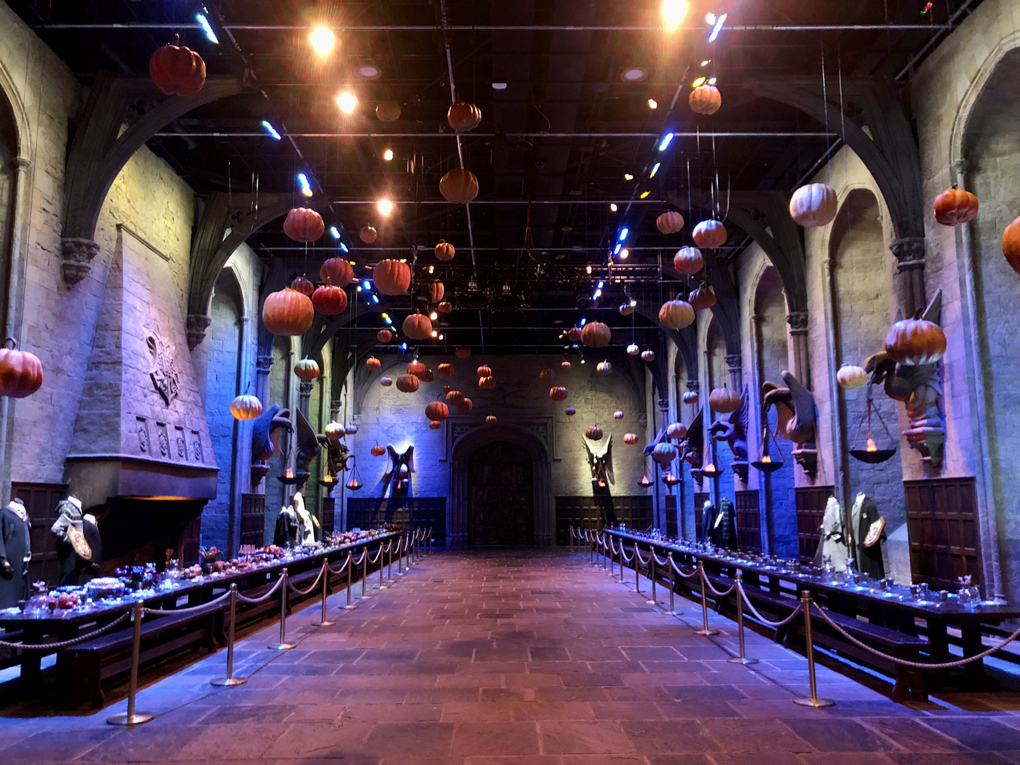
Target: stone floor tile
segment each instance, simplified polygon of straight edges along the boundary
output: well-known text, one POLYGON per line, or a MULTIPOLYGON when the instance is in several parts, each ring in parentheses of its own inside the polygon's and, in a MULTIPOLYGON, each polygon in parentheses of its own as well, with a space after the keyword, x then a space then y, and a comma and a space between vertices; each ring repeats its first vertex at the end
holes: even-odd
POLYGON ((568 722, 557 721, 539 723, 543 754, 609 754, 636 753, 634 746, 619 725, 613 722, 568 722))
POLYGON ((790 728, 819 751, 847 753, 852 752, 875 752, 893 750, 897 748, 891 741, 853 720, 835 719, 829 716, 828 719, 791 719, 786 721, 790 728))
POLYGON ((464 722, 455 724, 450 754, 455 757, 480 756, 534 756, 539 754, 539 739, 537 725, 533 722, 464 722))
POLYGON ((448 757, 454 729, 453 723, 383 723, 375 726, 360 750, 365 753, 383 758, 440 757, 448 757))

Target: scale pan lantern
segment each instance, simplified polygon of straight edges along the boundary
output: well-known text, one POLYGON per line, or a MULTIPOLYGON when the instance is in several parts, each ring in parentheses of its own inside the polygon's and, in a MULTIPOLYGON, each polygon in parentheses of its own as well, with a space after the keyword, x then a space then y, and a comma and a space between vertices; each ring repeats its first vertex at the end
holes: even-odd
POLYGON ((874 406, 872 393, 874 384, 869 382, 867 390, 866 413, 862 416, 849 452, 852 457, 866 464, 878 464, 888 461, 896 454, 895 441, 879 411, 874 406), (872 428, 873 417, 878 419, 885 433, 886 443, 891 444, 891 448, 881 446, 874 440, 872 428), (861 429, 867 422, 867 437, 865 441, 860 440, 861 429))

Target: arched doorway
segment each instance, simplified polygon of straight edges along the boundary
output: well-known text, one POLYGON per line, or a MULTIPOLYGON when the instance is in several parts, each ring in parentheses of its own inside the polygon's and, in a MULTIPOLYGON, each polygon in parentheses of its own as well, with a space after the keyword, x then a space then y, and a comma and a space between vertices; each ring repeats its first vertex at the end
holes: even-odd
POLYGON ((534 531, 533 460, 531 455, 522 448, 506 442, 495 442, 475 451, 469 461, 469 510, 468 543, 472 545, 530 545, 534 543, 534 531))

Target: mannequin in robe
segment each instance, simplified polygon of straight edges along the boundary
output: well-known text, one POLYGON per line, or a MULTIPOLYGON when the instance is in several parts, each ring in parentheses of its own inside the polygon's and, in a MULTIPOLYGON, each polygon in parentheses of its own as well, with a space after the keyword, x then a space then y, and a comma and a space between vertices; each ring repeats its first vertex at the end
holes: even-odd
POLYGON ((711 541, 710 536, 710 532, 711 528, 714 523, 717 513, 716 508, 710 500, 705 500, 703 507, 700 541, 704 543, 711 541))
POLYGON ((718 508, 710 521, 706 520, 708 541, 712 542, 716 547, 733 550, 737 549, 737 542, 735 524, 735 514, 732 504, 727 497, 723 497, 718 508))
MULTIPOLYGON (((72 494, 58 504, 58 518, 50 529, 56 538, 59 563, 59 584, 63 586, 81 584, 99 574, 99 565, 93 561, 93 552, 87 541, 89 536, 98 538, 98 529, 89 529, 89 535, 85 534, 86 528, 85 515, 82 508, 81 500, 72 494)), ((94 517, 90 525, 95 527, 94 517)))
POLYGON ((22 500, 14 499, 10 504, 0 510, 0 609, 17 606, 20 601, 28 598, 29 563, 31 559, 30 538, 30 520, 22 500))
POLYGON ((836 497, 830 496, 824 511, 821 533, 821 541, 814 562, 819 567, 823 566, 825 556, 829 556, 834 569, 839 572, 845 571, 848 552, 846 537, 844 527, 844 519, 842 509, 836 497))
POLYGON ((305 507, 302 494, 299 492, 293 496, 293 506, 299 522, 299 532, 298 537, 300 545, 313 545, 318 541, 319 535, 319 526, 318 521, 305 507))
POLYGON ((292 506, 285 506, 281 510, 277 518, 274 536, 274 544, 279 547, 289 547, 298 544, 300 527, 300 522, 294 509, 292 506))
POLYGON ((862 492, 858 492, 851 509, 850 520, 853 550, 859 571, 875 579, 881 579, 885 577, 885 572, 882 551, 882 542, 886 537, 884 529, 869 547, 865 544, 873 524, 880 521, 881 517, 874 502, 862 492))

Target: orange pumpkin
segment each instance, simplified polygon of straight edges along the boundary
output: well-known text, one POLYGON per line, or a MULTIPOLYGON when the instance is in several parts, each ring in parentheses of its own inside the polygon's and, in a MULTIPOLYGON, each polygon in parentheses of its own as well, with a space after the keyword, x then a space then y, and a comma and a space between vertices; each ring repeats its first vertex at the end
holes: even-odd
POLYGON ((689 297, 689 302, 692 308, 696 310, 706 310, 716 305, 717 299, 711 287, 707 286, 703 286, 692 291, 689 297))
POLYGON ((394 335, 390 330, 386 329, 381 329, 377 334, 377 339, 379 342, 384 344, 389 342, 393 340, 394 335))
POLYGON ((650 362, 654 361, 655 357, 654 351, 650 350, 644 350, 640 355, 641 359, 646 362, 650 362))
POLYGON ((282 290, 272 293, 267 296, 263 305, 262 316, 264 326, 271 334, 281 336, 297 336, 302 335, 310 329, 314 320, 314 309, 312 301, 305 295, 288 287, 282 290))
POLYGON ((372 456, 382 456, 386 453, 386 449, 378 443, 371 447, 370 452, 372 456))
POLYGON ((366 365, 369 370, 374 371, 381 369, 381 361, 377 358, 371 355, 366 361, 366 365))
POLYGON ((944 333, 938 324, 919 318, 912 318, 899 321, 893 324, 886 338, 885 349, 889 356, 898 363, 907 366, 917 366, 931 364, 942 358, 947 348, 947 341, 944 333))
POLYGON ((679 249, 674 257, 674 267, 677 272, 683 275, 692 276, 700 272, 705 267, 704 259, 700 250, 694 247, 685 246, 679 249))
POLYGON ((373 270, 373 281, 376 288, 382 294, 392 296, 400 295, 407 291, 411 278, 411 271, 409 266, 402 261, 391 259, 385 259, 376 264, 373 270))
POLYGON ((462 359, 470 357, 472 352, 470 348, 466 347, 458 347, 455 351, 456 357, 462 359))
POLYGON ((710 392, 709 399, 709 406, 714 411, 722 414, 734 412, 740 405, 740 396, 738 392, 724 387, 715 389, 710 392))
POLYGON ((689 303, 680 300, 666 301, 661 307, 658 316, 660 323, 665 327, 669 329, 677 330, 685 328, 693 324, 695 320, 695 314, 694 309, 689 303))
POLYGON ((581 330, 577 327, 571 327, 567 332, 567 336, 570 341, 574 343, 581 341, 581 330))
POLYGON ((718 89, 712 85, 704 84, 692 90, 689 96, 689 105, 694 112, 704 115, 714 115, 721 107, 721 95, 718 89))
POLYGON ((421 383, 418 377, 410 374, 398 376, 396 383, 396 386, 399 391, 406 393, 412 393, 418 391, 421 383))
POLYGON ((352 265, 345 259, 337 257, 328 259, 324 262, 320 269, 320 277, 325 284, 338 287, 343 288, 355 281, 352 265))
POLYGON ((150 77, 155 85, 165 94, 183 96, 199 92, 204 86, 206 78, 206 65, 199 54, 184 46, 179 46, 179 36, 175 35, 175 43, 163 46, 155 51, 150 58, 149 67, 150 77))
POLYGON ((563 361, 562 363, 561 361, 561 369, 564 371, 570 371, 572 367, 571 362, 567 361, 563 361))
POLYGON ((625 303, 620 305, 618 311, 621 316, 629 316, 633 314, 634 310, 634 306, 629 303, 625 303))
POLYGON ((425 374, 427 368, 425 364, 417 360, 415 360, 407 365, 407 373, 412 374, 421 379, 425 374))
POLYGON ((447 402, 457 408, 465 399, 464 395, 460 391, 452 390, 446 394, 446 398, 447 402))
POLYGON ((341 314, 348 308, 348 298, 346 293, 342 288, 329 285, 325 285, 315 289, 311 296, 311 300, 315 309, 321 314, 329 316, 341 314))
POLYGON ((375 107, 375 113, 378 119, 383 122, 393 122, 400 118, 401 114, 401 107, 398 102, 390 100, 381 102, 375 107))
POLYGON ((18 351, 16 341, 12 338, 8 338, 0 349, 0 396, 16 398, 23 398, 33 394, 41 388, 43 381, 43 370, 40 359, 32 353, 18 351))
POLYGON ((438 401, 434 401, 429 403, 426 407, 425 413, 428 419, 435 421, 442 421, 447 419, 449 415, 449 407, 444 403, 438 401))
POLYGON ((440 181, 440 192, 447 201, 454 204, 468 204, 477 197, 479 190, 477 177, 471 172, 465 169, 455 168, 445 174, 440 181))
POLYGON ((454 257, 456 251, 454 245, 448 243, 442 240, 435 246, 435 255, 437 259, 443 262, 451 261, 454 257))
POLYGON ((708 249, 712 249, 720 247, 724 245, 728 238, 728 233, 725 227, 721 222, 711 219, 701 222, 696 226, 693 234, 693 238, 696 244, 700 247, 708 249))
POLYGON ((581 340, 585 346, 593 348, 602 348, 608 345, 611 340, 611 331, 608 326, 600 322, 592 322, 585 325, 580 334, 581 340))
POLYGON ((429 428, 433 430, 437 430, 441 428, 443 422, 439 421, 431 421, 429 424, 429 428))
POLYGON ((455 370, 452 364, 446 363, 442 363, 438 365, 438 373, 440 377, 448 379, 454 377, 455 370))
POLYGON ((453 311, 453 307, 451 303, 447 301, 441 301, 437 306, 437 312, 444 314, 448 314, 453 311))
POLYGON ((456 102, 448 108, 447 120, 451 128, 458 133, 472 130, 480 124, 482 116, 479 108, 473 104, 462 102, 456 102))
POLYGON ((319 377, 320 373, 320 369, 318 363, 314 360, 308 358, 304 358, 296 363, 294 367, 294 373, 301 381, 310 381, 319 377))
POLYGON ((428 317, 422 314, 411 314, 403 320, 402 328, 405 335, 413 340, 422 341, 429 339, 433 330, 432 322, 428 317))
POLYGON ((421 381, 425 383, 432 383, 435 379, 435 374, 431 368, 426 368, 425 372, 420 377, 421 381))
POLYGON ((484 377, 489 377, 493 375, 492 371, 490 367, 486 365, 482 365, 477 368, 476 374, 479 378, 484 377))
POLYGON ((977 216, 979 208, 979 202, 977 197, 968 191, 959 189, 955 186, 938 195, 934 202, 933 211, 937 222, 946 226, 954 226, 969 222, 977 216))
POLYGON ((597 364, 596 369, 597 374, 606 375, 612 373, 613 369, 611 363, 607 361, 604 361, 597 364))
POLYGON ((1019 217, 1005 228, 1002 240, 1002 248, 1004 256, 1012 269, 1020 274, 1020 219, 1019 217))
POLYGON ((698 391, 694 390, 685 391, 682 397, 683 403, 691 405, 696 405, 699 401, 700 397, 698 391))
POLYGON ((372 226, 363 226, 359 233, 359 236, 362 241, 369 244, 374 243, 378 237, 378 231, 372 226))
POLYGON ((283 225, 284 233, 293 240, 301 242, 314 242, 323 236, 325 229, 323 219, 315 210, 307 208, 295 208, 290 210, 283 225))
POLYGON ((559 386, 557 387, 552 387, 549 392, 550 398, 554 401, 560 402, 566 400, 568 397, 568 391, 566 387, 559 386))
POLYGON ((638 443, 638 438, 637 434, 633 433, 626 433, 623 438, 625 444, 630 445, 634 445, 638 443))
POLYGON ((441 302, 445 294, 445 288, 442 282, 438 281, 431 282, 426 285, 426 294, 430 303, 433 304, 437 304, 441 302))
POLYGON ((381 386, 385 387, 389 387, 393 385, 393 380, 390 378, 385 376, 380 378, 379 382, 381 386))
POLYGON ((656 220, 656 226, 659 231, 664 234, 673 234, 679 232, 683 227, 685 222, 683 216, 679 213, 675 211, 668 211, 659 215, 656 220))
POLYGON ((486 418, 486 423, 489 424, 494 424, 498 421, 496 417, 492 415, 488 415, 486 418))
POLYGON ((541 381, 546 382, 551 382, 553 378, 554 374, 552 369, 547 368, 540 370, 539 376, 541 381))
POLYGON ((594 425, 587 428, 585 434, 588 438, 594 441, 597 441, 601 440, 604 434, 602 429, 598 425, 594 425))
POLYGON ((480 377, 478 384, 479 388, 485 390, 492 390, 496 388, 496 379, 491 376, 480 377))
POLYGON ((290 287, 303 294, 311 296, 315 288, 311 281, 303 276, 298 276, 291 282, 290 287))
POLYGON ((462 397, 463 398, 454 405, 459 414, 465 415, 471 412, 473 408, 473 402, 470 398, 462 397))
POLYGON ((257 397, 249 394, 244 394, 236 397, 232 402, 230 406, 230 410, 233 417, 240 421, 246 421, 253 420, 260 416, 263 410, 261 402, 257 397))
POLYGON ((795 191, 790 201, 789 206, 790 215, 796 223, 804 227, 822 227, 828 225, 836 217, 838 200, 835 190, 826 184, 820 183, 814 183, 803 186, 795 191))

